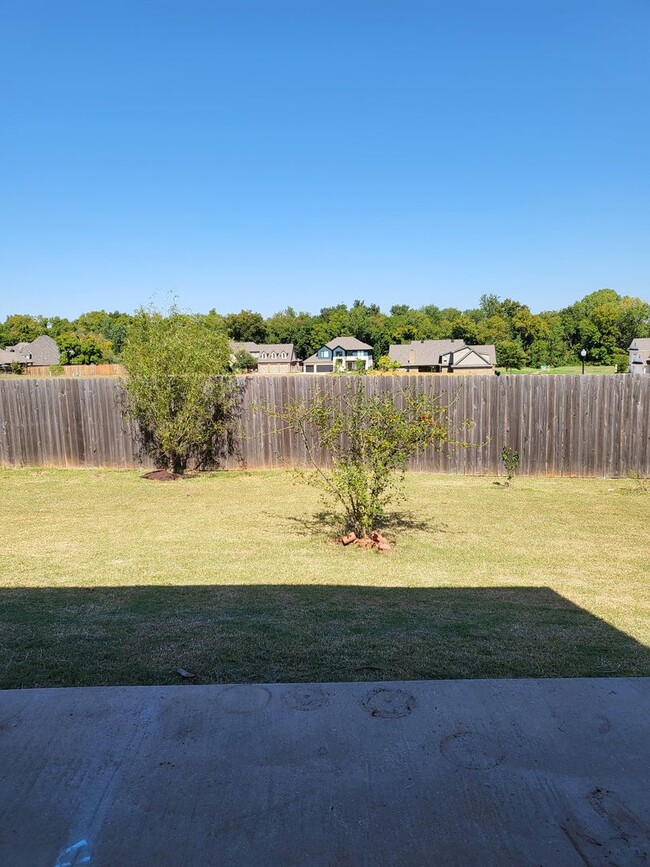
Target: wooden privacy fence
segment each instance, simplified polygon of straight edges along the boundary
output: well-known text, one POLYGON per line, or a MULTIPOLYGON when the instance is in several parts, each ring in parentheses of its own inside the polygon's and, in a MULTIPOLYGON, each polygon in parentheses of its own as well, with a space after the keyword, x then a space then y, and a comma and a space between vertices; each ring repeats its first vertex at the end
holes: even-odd
POLYGON ((51 367, 43 366, 27 367, 23 370, 22 375, 27 376, 33 376, 50 378, 57 377, 62 375, 67 376, 82 377, 91 376, 125 376, 125 370, 123 366, 119 364, 94 364, 92 365, 69 365, 61 366, 55 365, 51 367))
MULTIPOLYGON (((606 376, 561 376, 557 375, 456 377, 429 375, 363 377, 367 391, 389 390, 398 399, 403 388, 414 388, 434 395, 448 408, 451 424, 461 427, 464 418, 473 424, 459 435, 469 448, 445 447, 439 452, 427 449, 412 460, 413 469, 451 473, 502 474, 501 450, 506 444, 520 453, 520 474, 616 477, 631 471, 650 477, 650 377, 623 375, 606 376)), ((0 380, 0 465, 11 466, 112 467, 125 469, 152 465, 140 452, 135 428, 121 410, 120 380, 107 378, 68 378, 46 379, 14 377, 0 380)), ((248 468, 292 467, 307 463, 300 439, 279 425, 264 407, 280 410, 293 400, 308 400, 323 389, 339 392, 352 377, 295 375, 273 376, 256 375, 241 378, 244 388, 238 437, 241 457, 248 468)), ((229 469, 240 465, 234 457, 227 462, 229 469)))

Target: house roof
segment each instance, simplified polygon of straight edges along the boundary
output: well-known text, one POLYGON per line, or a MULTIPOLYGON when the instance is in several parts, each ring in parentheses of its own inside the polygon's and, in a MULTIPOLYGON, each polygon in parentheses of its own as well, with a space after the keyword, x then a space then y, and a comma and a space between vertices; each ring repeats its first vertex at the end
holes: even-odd
POLYGON ((32 356, 32 364, 36 366, 58 364, 60 360, 60 350, 55 340, 47 335, 40 335, 29 345, 32 356))
POLYGON ((494 345, 482 345, 472 346, 459 339, 448 339, 446 340, 427 340, 413 341, 409 344, 391 345, 389 351, 389 357, 397 362, 403 367, 426 367, 440 365, 442 356, 453 353, 452 364, 472 351, 485 358, 493 367, 496 362, 496 354, 494 345))
POLYGON ((263 344, 256 346, 259 351, 258 363, 276 363, 284 361, 287 362, 295 360, 294 344, 263 344), (287 356, 286 360, 279 357, 275 358, 271 357, 274 352, 276 356, 280 356, 285 352, 287 356))
POLYGON ((440 357, 465 346, 464 340, 413 340, 409 343, 391 346, 388 352, 389 357, 398 362, 404 367, 430 367, 436 364, 440 364, 440 357))
POLYGON ((486 357, 489 362, 494 366, 496 366, 496 352, 495 345, 472 345, 468 347, 472 349, 480 355, 486 357))
POLYGON ((459 339, 455 340, 449 339, 447 340, 429 340, 413 341, 409 344, 391 345, 389 349, 389 357, 404 366, 433 366, 440 363, 440 357, 450 352, 454 352, 466 347, 465 342, 459 339))
POLYGON ((230 347, 233 353, 243 350, 251 354, 258 351, 258 345, 254 342, 244 342, 230 341, 230 347))
POLYGON ((295 360, 294 344, 290 343, 286 344, 259 344, 252 342, 239 342, 231 341, 230 346, 233 353, 244 350, 257 359, 258 364, 283 362, 287 363, 295 360), (269 357, 274 353, 281 356, 283 352, 288 356, 286 359, 269 357))
POLYGON ((627 349, 636 349, 642 351, 650 351, 650 338, 635 338, 627 349))
POLYGON ((0 366, 5 365, 9 365, 13 363, 21 361, 22 356, 16 354, 7 350, 0 350, 0 366))
POLYGON ((326 348, 333 349, 339 347, 347 351, 359 350, 363 349, 372 350, 373 347, 351 336, 342 336, 334 339, 325 344, 326 348))
POLYGON ((7 346, 5 350, 0 351, 0 365, 7 365, 15 362, 29 364, 36 366, 47 366, 60 363, 60 352, 56 341, 48 335, 41 335, 31 342, 20 342, 12 346, 7 346))

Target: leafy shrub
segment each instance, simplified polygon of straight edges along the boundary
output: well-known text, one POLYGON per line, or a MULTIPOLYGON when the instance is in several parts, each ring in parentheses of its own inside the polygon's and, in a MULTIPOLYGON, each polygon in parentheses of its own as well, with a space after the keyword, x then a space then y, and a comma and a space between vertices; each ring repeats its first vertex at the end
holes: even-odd
POLYGON ((386 372, 391 372, 399 369, 400 365, 398 361, 391 359, 388 355, 380 356, 376 366, 379 371, 386 372))
POLYGON ((123 362, 128 374, 125 387, 128 413, 138 422, 144 447, 158 466, 182 473, 192 461, 195 468, 218 465, 219 461, 234 450, 233 422, 238 409, 240 390, 234 378, 228 375, 231 355, 226 330, 210 328, 202 317, 182 313, 173 304, 167 312, 141 308, 134 317, 123 352, 123 362))
POLYGON ((366 393, 365 381, 350 379, 340 393, 323 393, 289 404, 282 412, 271 412, 274 417, 283 421, 291 431, 299 434, 312 469, 297 472, 300 479, 322 490, 343 513, 345 528, 363 539, 375 528, 384 516, 387 505, 402 496, 402 482, 409 458, 419 449, 431 446, 438 448, 452 441, 447 409, 434 397, 411 390, 402 391, 397 402, 390 392, 366 393))
POLYGON ((518 452, 514 450, 508 445, 504 445, 501 452, 501 458, 506 470, 507 475, 506 486, 510 486, 512 483, 520 462, 520 456, 518 452))
POLYGON ((233 365, 233 370, 236 372, 246 372, 258 369, 258 361, 248 352, 244 349, 240 349, 235 354, 235 359, 233 365))
POLYGON ((615 349, 612 354, 612 360, 616 367, 616 373, 627 373, 629 370, 629 354, 623 350, 615 349))

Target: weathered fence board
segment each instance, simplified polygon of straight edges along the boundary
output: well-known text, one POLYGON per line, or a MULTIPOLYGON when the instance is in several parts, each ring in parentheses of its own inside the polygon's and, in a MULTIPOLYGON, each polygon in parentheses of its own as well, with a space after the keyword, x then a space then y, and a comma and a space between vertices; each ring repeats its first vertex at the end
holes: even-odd
POLYGON ((26 376, 44 378, 54 378, 63 375, 67 377, 110 376, 125 376, 125 368, 119 364, 109 364, 87 365, 83 365, 67 365, 60 367, 57 365, 50 367, 43 366, 31 367, 25 367, 22 374, 26 376))
MULTIPOLYGON (((368 393, 387 390, 400 402, 404 388, 414 388, 435 396, 448 410, 449 418, 466 448, 446 446, 440 450, 426 449, 413 458, 413 468, 447 473, 498 474, 504 471, 499 453, 506 444, 521 454, 520 474, 620 477, 631 470, 650 477, 650 378, 626 375, 604 376, 545 376, 458 377, 414 375, 365 377, 364 384, 368 393), (462 429, 464 418, 473 422, 469 430, 462 429)), ((136 429, 122 411, 119 378, 29 378, 0 378, 0 466, 123 467, 152 466, 140 452, 136 429)), ((245 465, 251 468, 300 466, 308 461, 304 445, 264 408, 280 411, 292 401, 309 400, 322 391, 340 393, 349 377, 256 375, 240 379, 244 383, 238 449, 245 465)), ((226 463, 231 469, 239 465, 234 456, 226 463)))

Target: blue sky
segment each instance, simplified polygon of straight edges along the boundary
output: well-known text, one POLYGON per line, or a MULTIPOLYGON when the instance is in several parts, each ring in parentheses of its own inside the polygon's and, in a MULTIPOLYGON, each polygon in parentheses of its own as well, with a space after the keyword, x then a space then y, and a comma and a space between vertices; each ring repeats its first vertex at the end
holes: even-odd
POLYGON ((475 306, 484 291, 525 301, 535 310, 559 308, 600 287, 650 299, 650 2, 646 0, 425 0, 237 0, 30 2, 3 3, 0 25, 0 318, 14 311, 72 316, 93 308, 131 310, 172 289, 183 307, 199 311, 255 309, 267 315, 288 305, 307 310, 360 298, 388 309, 394 303, 475 306))

